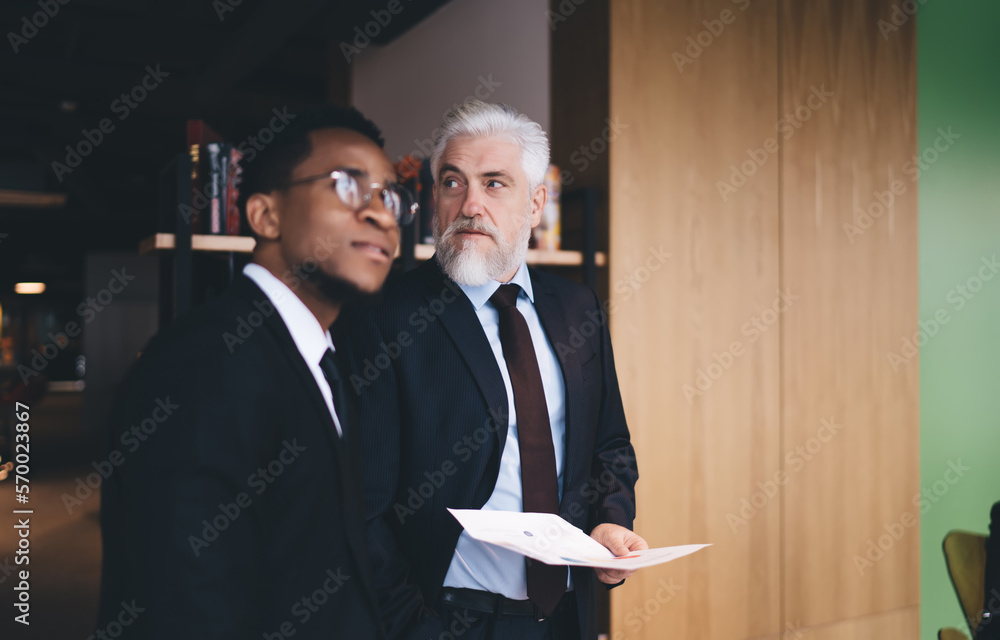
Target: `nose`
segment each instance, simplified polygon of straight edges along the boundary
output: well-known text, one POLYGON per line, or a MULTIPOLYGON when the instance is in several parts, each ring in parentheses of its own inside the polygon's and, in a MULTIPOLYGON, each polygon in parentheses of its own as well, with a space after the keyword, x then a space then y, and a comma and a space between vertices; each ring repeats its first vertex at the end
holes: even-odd
POLYGON ((361 220, 369 223, 377 227, 383 231, 388 231, 394 229, 397 225, 397 221, 393 212, 387 209, 384 202, 379 189, 374 189, 371 198, 368 203, 359 213, 361 220))
POLYGON ((460 211, 463 216, 470 217, 481 216, 485 212, 484 205, 484 194, 478 185, 472 184, 466 190, 464 199, 460 211))

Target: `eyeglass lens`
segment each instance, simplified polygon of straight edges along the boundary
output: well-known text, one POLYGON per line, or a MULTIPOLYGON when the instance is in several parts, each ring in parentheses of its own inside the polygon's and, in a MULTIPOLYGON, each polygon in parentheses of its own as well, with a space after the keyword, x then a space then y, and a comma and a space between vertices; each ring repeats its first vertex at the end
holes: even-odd
MULTIPOLYGON (((371 197, 370 191, 364 189, 360 184, 369 182, 367 174, 338 171, 334 173, 334 187, 339 198, 347 206, 355 210, 361 210, 367 204, 371 197)), ((402 224, 406 224, 411 221, 415 212, 412 197, 403 185, 393 184, 380 189, 383 206, 402 224)))

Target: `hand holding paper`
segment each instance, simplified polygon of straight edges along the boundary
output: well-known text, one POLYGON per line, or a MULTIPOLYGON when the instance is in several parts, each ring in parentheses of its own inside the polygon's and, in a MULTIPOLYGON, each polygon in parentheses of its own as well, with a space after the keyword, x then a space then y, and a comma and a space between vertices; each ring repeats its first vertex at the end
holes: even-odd
MULTIPOLYGON (((590 532, 590 537, 612 552, 617 557, 626 556, 636 551, 649 549, 648 544, 642 537, 630 530, 619 525, 608 523, 601 523, 590 532)), ((607 584, 616 584, 630 577, 635 571, 617 570, 613 569, 595 568, 595 573, 600 581, 607 584)))
POLYGON ((700 544, 637 550, 625 556, 617 557, 600 543, 555 514, 449 509, 470 536, 478 540, 505 548, 551 565, 585 566, 618 571, 630 571, 667 562, 692 553, 710 545, 700 544))

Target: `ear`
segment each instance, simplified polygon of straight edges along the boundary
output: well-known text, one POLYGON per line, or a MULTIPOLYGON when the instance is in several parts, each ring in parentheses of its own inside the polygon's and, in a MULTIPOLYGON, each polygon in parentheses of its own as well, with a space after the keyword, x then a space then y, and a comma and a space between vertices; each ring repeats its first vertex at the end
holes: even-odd
POLYGON ((534 228, 540 224, 544 208, 547 201, 547 187, 543 184, 535 188, 531 196, 531 210, 530 214, 531 220, 531 227, 534 228))
POLYGON ((280 216, 278 211, 276 198, 268 194, 256 193, 249 197, 246 203, 246 214, 247 220, 255 236, 265 240, 276 240, 280 238, 280 216))

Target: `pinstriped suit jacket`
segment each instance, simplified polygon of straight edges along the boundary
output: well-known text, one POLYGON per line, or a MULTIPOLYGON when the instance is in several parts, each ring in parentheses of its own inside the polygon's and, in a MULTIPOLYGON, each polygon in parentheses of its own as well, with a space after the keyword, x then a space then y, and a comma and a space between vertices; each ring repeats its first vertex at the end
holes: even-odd
MULTIPOLYGON (((350 380, 359 400, 369 541, 376 589, 389 637, 437 639, 450 622, 439 618, 434 608, 461 529, 446 508, 481 508, 491 494, 498 475, 500 455, 506 439, 508 398, 498 365, 471 302, 433 259, 387 284, 380 304, 359 313, 344 314, 335 328, 338 349, 347 352, 352 370, 350 380)), ((588 287, 533 269, 531 275, 537 313, 561 364, 566 390, 566 458, 560 515, 586 532, 606 521, 631 528, 635 513, 634 486, 639 474, 624 415, 606 322, 597 296, 588 287)), ((600 585, 591 569, 572 569, 583 638, 596 638, 596 600, 600 585)))

